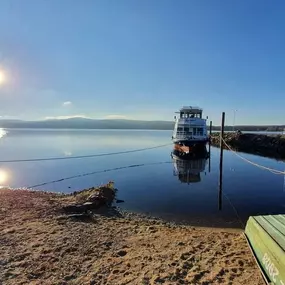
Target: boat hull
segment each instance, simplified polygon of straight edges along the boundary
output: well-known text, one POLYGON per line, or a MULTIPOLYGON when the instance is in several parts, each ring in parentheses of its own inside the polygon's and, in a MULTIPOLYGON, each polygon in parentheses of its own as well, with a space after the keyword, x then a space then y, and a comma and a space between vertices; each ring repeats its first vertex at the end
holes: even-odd
POLYGON ((190 140, 192 141, 186 140, 182 140, 180 141, 175 141, 173 147, 173 154, 177 155, 176 156, 185 158, 190 157, 188 158, 195 157, 205 157, 207 154, 207 150, 206 146, 207 142, 206 140, 202 141, 196 141, 190 140))

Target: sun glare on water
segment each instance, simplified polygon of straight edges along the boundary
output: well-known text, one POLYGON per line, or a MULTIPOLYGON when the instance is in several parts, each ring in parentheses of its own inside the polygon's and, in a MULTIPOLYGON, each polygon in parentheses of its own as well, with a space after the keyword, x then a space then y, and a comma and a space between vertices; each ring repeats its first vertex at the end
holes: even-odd
POLYGON ((6 183, 8 179, 8 175, 6 171, 2 169, 0 169, 0 184, 6 183))

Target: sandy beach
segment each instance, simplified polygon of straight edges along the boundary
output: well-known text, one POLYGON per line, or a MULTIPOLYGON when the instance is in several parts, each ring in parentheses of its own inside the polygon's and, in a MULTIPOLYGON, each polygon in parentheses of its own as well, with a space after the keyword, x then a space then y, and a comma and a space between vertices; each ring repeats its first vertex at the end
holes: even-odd
POLYGON ((10 190, 0 189, 0 225, 1 229, 0 242, 0 284, 6 285, 27 284, 147 284, 242 284, 253 285, 264 284, 258 268, 250 252, 242 231, 229 229, 205 228, 171 225, 157 220, 140 218, 135 215, 125 215, 113 208, 101 208, 92 215, 80 216, 69 216, 61 211, 62 207, 76 201, 77 195, 68 196, 51 193, 21 190, 10 190))

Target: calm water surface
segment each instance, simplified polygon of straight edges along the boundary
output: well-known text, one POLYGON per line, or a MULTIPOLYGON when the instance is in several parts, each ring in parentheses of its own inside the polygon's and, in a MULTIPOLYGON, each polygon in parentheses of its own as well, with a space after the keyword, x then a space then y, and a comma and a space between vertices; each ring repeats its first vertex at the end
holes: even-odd
MULTIPOLYGON (((16 188, 21 187, 27 187, 63 178, 91 172, 96 172, 115 168, 126 167, 121 169, 71 179, 59 182, 55 182, 35 188, 42 190, 61 192, 70 192, 105 183, 111 180, 115 181, 115 185, 118 189, 118 198, 126 201, 119 206, 129 210, 149 214, 167 219, 195 225, 241 227, 250 215, 276 213, 285 213, 285 181, 283 175, 275 175, 246 163, 227 150, 224 153, 223 192, 220 198, 218 189, 219 169, 219 149, 212 147, 210 159, 186 162, 171 159, 171 131, 98 130, 43 130, 11 129, 5 134, 0 135, 0 160, 25 159, 29 158, 73 156, 123 151, 151 147, 170 143, 168 146, 141 152, 93 158, 32 162, 10 163, 0 163, 0 185, 16 188), (143 166, 126 168, 138 164, 143 166)), ((276 169, 284 171, 285 166, 284 162, 252 155, 240 153, 246 158, 263 165, 276 169)))

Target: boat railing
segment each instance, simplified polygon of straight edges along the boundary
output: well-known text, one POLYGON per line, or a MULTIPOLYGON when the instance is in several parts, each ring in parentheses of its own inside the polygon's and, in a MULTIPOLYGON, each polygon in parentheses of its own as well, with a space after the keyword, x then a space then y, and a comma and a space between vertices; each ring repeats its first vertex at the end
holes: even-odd
POLYGON ((203 136, 201 137, 205 136, 203 134, 203 132, 199 132, 194 134, 192 134, 185 132, 177 132, 176 134, 176 138, 181 139, 186 139, 195 137, 199 137, 203 136))
POLYGON ((176 138, 181 139, 187 139, 191 137, 193 136, 189 136, 191 135, 184 133, 186 132, 177 132, 175 136, 176 138))

